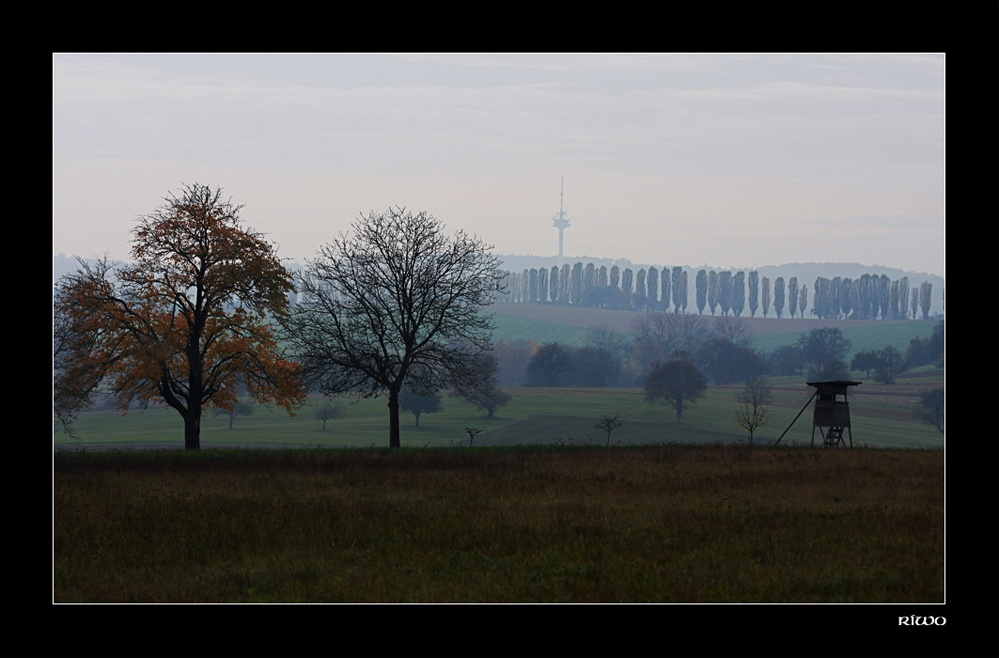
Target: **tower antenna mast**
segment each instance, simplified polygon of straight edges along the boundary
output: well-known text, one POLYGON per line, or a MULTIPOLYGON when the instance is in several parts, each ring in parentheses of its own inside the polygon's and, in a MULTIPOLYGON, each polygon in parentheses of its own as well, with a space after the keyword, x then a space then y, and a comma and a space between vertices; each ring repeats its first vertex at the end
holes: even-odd
POLYGON ((560 270, 564 262, 563 246, 563 235, 564 229, 569 227, 570 222, 565 213, 563 208, 564 196, 564 177, 562 177, 560 191, 560 210, 558 214, 553 217, 553 226, 559 229, 559 242, 558 263, 560 270))

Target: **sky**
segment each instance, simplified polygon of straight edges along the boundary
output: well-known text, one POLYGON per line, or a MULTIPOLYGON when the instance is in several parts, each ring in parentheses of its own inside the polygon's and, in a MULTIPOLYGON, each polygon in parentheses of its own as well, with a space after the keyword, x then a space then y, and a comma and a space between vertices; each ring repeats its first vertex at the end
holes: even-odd
POLYGON ((152 213, 185 184, 219 186, 241 209, 242 220, 277 245, 279 256, 303 262, 362 216, 396 206, 432 214, 453 230, 474 233, 501 254, 557 256, 560 183, 564 178, 565 257, 627 258, 635 263, 748 268, 799 262, 855 262, 943 276, 945 221, 945 58, 943 54, 228 54, 53 54, 53 252, 127 260, 135 217, 152 213))

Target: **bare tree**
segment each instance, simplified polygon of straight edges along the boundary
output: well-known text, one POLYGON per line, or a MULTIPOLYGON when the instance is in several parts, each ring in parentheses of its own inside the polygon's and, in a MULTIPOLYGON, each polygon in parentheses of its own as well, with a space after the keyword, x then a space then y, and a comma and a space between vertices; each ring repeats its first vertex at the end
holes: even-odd
POLYGON ((323 423, 322 431, 326 430, 326 422, 329 420, 335 420, 344 416, 344 411, 342 405, 333 402, 329 400, 325 400, 315 411, 314 416, 317 420, 321 420, 323 423))
POLYGON ((632 354, 637 360, 642 372, 648 372, 655 364, 676 358, 681 353, 694 354, 700 342, 707 334, 704 320, 700 315, 661 311, 643 314, 632 322, 632 331, 636 336, 636 346, 632 354))
POLYGON ((761 407, 755 411, 747 404, 743 404, 741 407, 736 409, 736 419, 739 426, 748 431, 750 435, 749 442, 752 446, 755 431, 769 422, 769 411, 767 407, 761 407))
POLYGON ((875 379, 886 384, 890 384, 895 383, 895 378, 909 368, 905 355, 890 345, 877 352, 875 367, 875 379))
POLYGON ((760 410, 771 402, 772 398, 772 387, 769 380, 766 376, 756 375, 747 378, 745 386, 743 390, 738 397, 738 401, 748 406, 753 416, 760 415, 760 410))
POLYGON ((623 358, 627 356, 629 349, 625 335, 606 324, 598 324, 590 327, 587 332, 587 344, 593 347, 607 352, 619 358, 623 358))
POLYGON ((458 382, 449 394, 453 397, 461 397, 487 413, 487 418, 494 418, 496 409, 505 405, 511 400, 511 396, 498 386, 498 376, 499 362, 497 358, 491 354, 482 354, 479 358, 478 368, 480 369, 480 375, 469 386, 469 382, 458 382))
POLYGON ((400 447, 399 396, 404 383, 429 390, 474 383, 481 374, 477 358, 488 349, 494 325, 491 316, 480 314, 500 288, 499 263, 482 241, 459 230, 449 239, 441 222, 425 212, 414 214, 400 207, 362 217, 353 226, 353 236, 343 234, 321 249, 318 258, 308 261, 297 287, 307 293, 308 302, 297 307, 285 324, 285 336, 297 354, 309 384, 327 395, 352 393, 365 397, 387 396, 390 418, 389 447, 400 447))
POLYGON ((622 425, 625 421, 618 415, 612 416, 614 417, 606 416, 601 418, 598 422, 593 425, 594 428, 601 429, 607 433, 607 445, 609 446, 610 435, 613 430, 622 425))
POLYGON ((254 406, 248 402, 237 402, 231 410, 220 407, 215 410, 214 416, 217 417, 223 415, 227 416, 229 419, 229 429, 233 429, 233 421, 236 416, 253 416, 254 406))
POLYGON ((734 344, 748 347, 752 339, 752 333, 746 321, 739 317, 729 316, 720 316, 715 319, 712 333, 717 336, 726 339, 734 344))
POLYGON ((408 385, 404 385, 399 396, 400 410, 413 413, 415 420, 415 426, 418 427, 421 414, 430 414, 437 413, 443 410, 443 398, 438 390, 430 389, 414 388, 408 385))

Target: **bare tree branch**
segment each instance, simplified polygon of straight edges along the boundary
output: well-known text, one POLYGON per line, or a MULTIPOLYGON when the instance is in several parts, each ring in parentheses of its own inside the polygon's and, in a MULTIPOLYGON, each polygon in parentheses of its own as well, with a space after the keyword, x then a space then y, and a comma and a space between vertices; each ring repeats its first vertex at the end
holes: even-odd
POLYGON ((490 348, 493 319, 481 313, 501 290, 498 259, 488 253, 490 247, 461 231, 448 238, 440 221, 425 212, 414 214, 399 206, 382 213, 371 212, 353 225, 353 235, 342 234, 321 249, 318 258, 307 261, 306 271, 298 278, 298 286, 306 298, 284 322, 285 334, 303 367, 309 385, 327 395, 354 393, 367 397, 388 396, 390 412, 390 447, 399 447, 399 394, 404 384, 431 390, 450 387, 481 388, 483 375, 479 356, 490 348))

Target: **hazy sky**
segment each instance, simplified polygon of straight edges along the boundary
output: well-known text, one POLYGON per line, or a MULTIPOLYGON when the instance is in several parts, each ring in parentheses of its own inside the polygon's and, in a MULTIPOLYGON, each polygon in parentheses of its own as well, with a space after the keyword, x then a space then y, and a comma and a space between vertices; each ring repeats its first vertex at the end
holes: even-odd
POLYGON ((185 182, 221 186, 242 209, 243 221, 279 244, 279 255, 302 261, 364 213, 397 205, 430 212, 447 224, 479 235, 499 253, 555 256, 559 238, 551 218, 559 211, 559 180, 565 176, 566 257, 628 258, 637 263, 744 268, 807 261, 846 261, 944 275, 944 58, 942 54, 855 55, 545 54, 399 55, 55 55, 53 59, 53 252, 126 259, 135 216, 152 212, 185 182))

